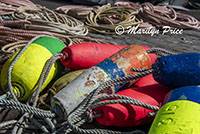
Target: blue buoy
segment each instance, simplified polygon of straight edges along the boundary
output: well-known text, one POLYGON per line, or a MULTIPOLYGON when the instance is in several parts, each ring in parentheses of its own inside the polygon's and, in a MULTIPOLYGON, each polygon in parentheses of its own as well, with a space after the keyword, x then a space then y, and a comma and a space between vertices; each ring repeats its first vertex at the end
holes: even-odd
POLYGON ((154 79, 161 84, 165 85, 169 87, 175 88, 180 87, 194 85, 200 85, 200 53, 186 53, 182 54, 179 54, 175 55, 165 56, 158 58, 152 66, 153 70, 154 68, 153 75, 154 79))
POLYGON ((165 99, 165 103, 167 102, 171 102, 177 100, 187 100, 192 101, 198 103, 200 103, 200 86, 184 86, 186 87, 177 88, 173 90, 172 90, 167 94, 165 99))

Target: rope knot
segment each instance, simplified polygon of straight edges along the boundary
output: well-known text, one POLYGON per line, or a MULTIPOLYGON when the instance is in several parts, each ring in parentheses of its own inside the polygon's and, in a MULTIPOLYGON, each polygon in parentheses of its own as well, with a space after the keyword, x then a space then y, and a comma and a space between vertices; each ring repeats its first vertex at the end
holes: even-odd
POLYGON ((85 114, 86 114, 86 121, 91 123, 93 121, 94 115, 93 110, 89 108, 88 109, 85 114))

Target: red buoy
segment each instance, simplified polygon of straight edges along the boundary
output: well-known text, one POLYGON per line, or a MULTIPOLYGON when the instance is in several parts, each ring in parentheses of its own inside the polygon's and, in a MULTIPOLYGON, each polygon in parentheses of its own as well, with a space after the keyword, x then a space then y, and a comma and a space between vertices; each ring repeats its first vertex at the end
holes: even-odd
MULTIPOLYGON (((81 43, 73 45, 70 46, 63 49, 62 52, 62 53, 66 55, 61 59, 61 63, 66 67, 72 70, 85 69, 89 68, 99 63, 105 59, 109 57, 120 50, 128 46, 126 45, 120 45, 106 44, 98 43, 88 42, 86 43, 81 43)), ((149 54, 152 64, 153 64, 156 58, 156 55, 154 54, 149 54)), ((146 50, 150 49, 151 48, 147 46, 139 45, 141 46, 146 50)))
POLYGON ((154 79, 152 74, 148 74, 150 75, 145 76, 139 80, 135 83, 135 86, 139 87, 150 86, 148 85, 158 84, 154 79))
MULTIPOLYGON (((102 125, 109 126, 114 126, 125 127, 136 126, 142 124, 146 124, 152 122, 153 118, 148 116, 149 111, 150 112, 154 112, 152 110, 146 109, 140 106, 138 106, 127 104, 110 104, 108 105, 102 106, 95 109, 96 113, 100 113, 100 117, 96 118, 98 122, 102 125)), ((127 89, 121 91, 115 94, 127 96, 138 100, 145 103, 152 105, 157 106, 163 101, 164 97, 167 93, 169 90, 169 88, 159 84, 153 79, 152 75, 149 75, 136 82, 141 84, 135 84, 141 87, 134 87, 127 89)))
POLYGON ((85 69, 89 68, 99 63, 105 59, 105 58, 109 57, 120 50, 126 47, 128 45, 113 45, 109 44, 95 43, 90 42, 86 43, 81 43, 73 45, 70 46, 63 49, 62 52, 63 53, 66 55, 61 61, 62 64, 66 67, 72 70, 85 69))

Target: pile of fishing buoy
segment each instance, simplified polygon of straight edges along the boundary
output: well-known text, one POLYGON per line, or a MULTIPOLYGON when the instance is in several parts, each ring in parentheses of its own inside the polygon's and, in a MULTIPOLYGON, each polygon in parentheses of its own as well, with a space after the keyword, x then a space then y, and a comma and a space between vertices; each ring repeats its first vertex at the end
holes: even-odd
POLYGON ((86 42, 72 45, 66 47, 59 39, 48 36, 40 35, 31 40, 20 50, 7 60, 1 71, 1 86, 4 91, 7 91, 6 97, 1 97, 0 102, 0 107, 4 107, 18 110, 30 114, 29 119, 37 119, 40 117, 47 118, 51 125, 45 129, 41 129, 38 125, 41 131, 51 133, 67 133, 72 131, 75 133, 117 133, 136 133, 141 134, 145 132, 138 130, 131 132, 121 132, 104 129, 85 129, 80 126, 88 121, 91 122, 94 118, 100 124, 104 126, 131 127, 152 123, 149 134, 162 134, 166 133, 171 134, 180 133, 197 134, 199 129, 198 116, 200 109, 199 103, 200 87, 198 86, 200 83, 200 53, 188 53, 178 54, 159 48, 151 48, 147 46, 130 44, 128 45, 116 45, 86 42), (62 76, 60 75, 66 67, 70 72, 62 76), (49 88, 52 82, 58 80, 49 88), (21 102, 27 102, 25 105, 21 102), (41 91, 42 95, 38 96, 41 91))

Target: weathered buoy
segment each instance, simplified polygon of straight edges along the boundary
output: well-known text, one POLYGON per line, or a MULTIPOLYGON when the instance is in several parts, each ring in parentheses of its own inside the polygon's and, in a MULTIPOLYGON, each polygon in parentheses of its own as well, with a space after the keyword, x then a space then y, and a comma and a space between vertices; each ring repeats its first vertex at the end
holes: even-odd
MULTIPOLYGON (((109 126, 129 127, 149 123, 153 121, 153 117, 148 116, 148 113, 153 111, 142 107, 128 104, 111 104, 103 106, 102 106, 95 109, 94 111, 100 115, 100 116, 95 119, 102 125, 109 126)), ((166 87, 162 85, 161 85, 154 80, 151 74, 149 75, 144 77, 139 80, 136 84, 139 83, 140 87, 134 87, 120 91, 115 94, 127 96, 138 100, 145 103, 152 105, 157 106, 163 101, 164 97, 169 90, 170 89, 166 87), (141 85, 142 82, 144 86, 141 85), (144 83, 147 82, 147 84, 144 83)))
POLYGON ((81 43, 72 45, 62 50, 62 53, 66 55, 61 59, 61 62, 63 65, 71 70, 86 69, 91 67, 99 63, 108 57, 109 57, 120 50, 128 46, 126 45, 115 45, 109 44, 95 43, 90 42, 86 43, 81 43))
MULTIPOLYGON (((59 40, 55 38, 46 36, 42 36, 31 42, 31 44, 25 51, 18 60, 14 66, 11 74, 12 78, 11 82, 12 82, 13 89, 20 101, 21 100, 26 100, 33 92, 37 87, 39 78, 44 67, 46 62, 50 59, 50 57, 57 53, 60 53, 63 48, 65 48, 65 45, 59 40)), ((20 50, 9 59, 7 61, 4 65, 1 74, 1 83, 2 89, 6 91, 8 87, 7 81, 7 77, 8 69, 13 60, 19 52, 20 50)), ((52 67, 50 71, 49 75, 46 80, 41 89, 42 90, 47 86, 49 82, 59 74, 64 69, 60 62, 61 61, 57 61, 52 67)))
POLYGON ((183 54, 179 54, 175 55, 165 56, 158 58, 152 66, 154 68, 153 75, 154 79, 158 82, 169 87, 173 87, 173 88, 186 86, 195 85, 199 85, 200 83, 200 78, 199 80, 200 72, 200 53, 185 53, 183 54))
MULTIPOLYGON (((59 112, 59 117, 60 115, 63 120, 75 107, 79 105, 82 101, 89 93, 95 89, 102 83, 109 80, 125 76, 134 74, 137 72, 134 72, 130 71, 131 68, 148 69, 150 68, 152 63, 151 62, 150 56, 146 53, 146 50, 142 47, 138 45, 131 45, 129 46, 124 48, 103 61, 84 72, 54 96, 52 100, 52 106, 54 110, 55 108, 55 113, 59 108, 62 112, 63 114, 62 116, 59 112)), ((123 84, 118 86, 115 86, 115 92, 116 92, 122 87, 129 85, 126 83, 123 84)))
POLYGON ((182 134, 195 134, 199 133, 200 129, 200 125, 199 121, 200 119, 198 115, 200 114, 200 107, 199 103, 200 101, 199 97, 200 93, 200 86, 187 86, 185 87, 177 88, 172 91, 170 91, 168 95, 166 97, 166 104, 161 107, 156 116, 153 122, 148 134, 164 134, 162 133, 171 134, 179 133, 182 134))
MULTIPOLYGON (((151 62, 152 64, 155 63, 156 59, 157 59, 157 55, 153 53, 149 53, 148 55, 150 56, 151 62)), ((151 47, 144 45, 139 45, 142 47, 147 51, 147 50, 151 49, 151 47)))

